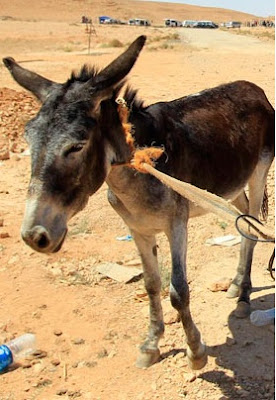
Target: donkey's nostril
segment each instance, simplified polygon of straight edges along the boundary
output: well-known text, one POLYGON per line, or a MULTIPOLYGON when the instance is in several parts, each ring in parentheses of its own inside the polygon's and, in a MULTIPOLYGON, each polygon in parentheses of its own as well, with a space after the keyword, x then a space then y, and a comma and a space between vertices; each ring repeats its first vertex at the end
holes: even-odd
POLYGON ((45 234, 41 234, 37 241, 37 244, 40 249, 44 249, 44 248, 48 247, 49 243, 49 239, 47 235, 45 234))
POLYGON ((33 229, 23 232, 22 236, 26 243, 37 250, 44 250, 49 247, 50 243, 50 239, 49 235, 47 231, 43 226, 38 225, 33 228, 33 229))
POLYGON ((39 252, 46 253, 50 253, 58 251, 61 247, 63 242, 66 235, 67 230, 66 228, 57 235, 56 236, 57 230, 54 231, 53 237, 50 230, 49 232, 44 226, 40 225, 36 225, 30 229, 25 229, 23 227, 21 232, 23 240, 25 241, 25 243, 35 250, 39 252))

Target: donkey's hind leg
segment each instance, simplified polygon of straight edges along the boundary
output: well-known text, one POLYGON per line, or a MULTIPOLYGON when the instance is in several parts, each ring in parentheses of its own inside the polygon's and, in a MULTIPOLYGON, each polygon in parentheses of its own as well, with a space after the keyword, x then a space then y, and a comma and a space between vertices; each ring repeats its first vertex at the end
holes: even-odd
MULTIPOLYGON (((243 263, 240 262, 237 269, 237 273, 230 286, 227 291, 227 297, 230 298, 238 297, 239 295, 241 283, 243 279, 244 274, 244 270, 243 263)), ((235 206, 244 214, 248 214, 249 212, 249 202, 244 190, 239 194, 239 196, 231 203, 235 206)))
POLYGON ((150 322, 148 334, 146 339, 140 348, 140 354, 137 360, 136 365, 137 367, 142 368, 149 367, 160 359, 160 352, 158 346, 159 339, 164 334, 164 327, 163 316, 160 297, 161 284, 161 280, 158 267, 157 256, 157 248, 155 238, 155 236, 150 236, 142 235, 137 232, 132 230, 131 232, 142 259, 144 276, 145 287, 149 297, 150 315, 150 322))
MULTIPOLYGON (((250 314, 250 295, 252 287, 251 278, 251 268, 254 248, 257 242, 242 237, 241 245, 240 258, 237 275, 234 279, 233 283, 238 285, 239 289, 239 293, 238 304, 234 314, 238 317, 243 318, 250 314)), ((266 153, 260 160, 248 182, 249 196, 249 206, 248 213, 254 217, 258 218, 263 201, 267 176, 273 157, 271 154, 266 153)))

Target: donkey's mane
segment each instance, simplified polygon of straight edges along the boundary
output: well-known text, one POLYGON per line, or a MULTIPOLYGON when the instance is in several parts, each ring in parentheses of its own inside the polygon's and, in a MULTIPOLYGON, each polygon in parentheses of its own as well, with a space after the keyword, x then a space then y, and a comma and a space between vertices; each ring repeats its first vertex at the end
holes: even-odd
POLYGON ((94 78, 98 75, 100 71, 101 70, 94 66, 89 66, 86 64, 82 66, 79 72, 75 71, 74 70, 71 74, 71 77, 67 80, 66 85, 66 86, 70 86, 72 83, 77 82, 86 82, 92 78, 94 78))
POLYGON ((131 86, 129 85, 127 85, 123 96, 130 110, 134 111, 138 111, 143 109, 144 108, 143 105, 144 101, 138 98, 137 94, 138 90, 136 89, 131 88, 131 86))
MULTIPOLYGON (((74 82, 82 82, 84 83, 96 77, 101 71, 99 68, 85 64, 81 67, 80 71, 73 71, 70 78, 67 81, 65 85, 68 89, 74 82)), ((139 99, 137 95, 138 90, 134 89, 129 85, 127 85, 124 92, 123 96, 128 106, 132 111, 136 110, 137 111, 143 109, 143 100, 139 99)), ((121 81, 114 89, 114 97, 118 96, 126 81, 121 81)))

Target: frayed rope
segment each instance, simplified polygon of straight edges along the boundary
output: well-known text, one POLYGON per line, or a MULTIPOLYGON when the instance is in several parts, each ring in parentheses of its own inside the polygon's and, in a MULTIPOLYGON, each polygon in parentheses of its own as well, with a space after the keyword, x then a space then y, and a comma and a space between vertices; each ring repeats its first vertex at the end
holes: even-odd
POLYGON ((129 112, 126 102, 123 98, 118 98, 116 101, 118 105, 118 111, 119 115, 123 128, 126 140, 129 147, 132 155, 132 159, 129 163, 123 164, 138 171, 144 173, 149 173, 144 167, 143 169, 143 164, 147 164, 153 167, 155 166, 155 161, 163 154, 164 150, 163 148, 151 147, 147 147, 140 149, 141 148, 136 148, 134 143, 134 139, 131 132, 132 128, 132 124, 128 122, 129 112))

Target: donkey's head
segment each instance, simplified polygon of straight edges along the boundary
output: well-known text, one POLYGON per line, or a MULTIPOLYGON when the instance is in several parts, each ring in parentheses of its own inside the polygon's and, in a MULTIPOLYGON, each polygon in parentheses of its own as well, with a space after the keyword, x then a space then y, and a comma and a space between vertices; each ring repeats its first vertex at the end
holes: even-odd
POLYGON ((122 85, 124 79, 133 66, 146 40, 145 36, 139 36, 126 51, 100 72, 84 67, 78 75, 73 74, 67 82, 63 84, 56 83, 21 67, 11 58, 6 58, 2 61, 10 71, 15 80, 22 86, 33 93, 42 103, 42 107, 36 116, 26 125, 25 136, 31 150, 31 179, 29 187, 25 214, 22 226, 22 236, 26 243, 36 250, 42 252, 54 252, 60 249, 67 232, 67 221, 85 206, 90 196, 100 188, 108 174, 112 165, 126 161, 130 158, 130 151, 126 143, 122 125, 117 110, 115 98, 122 85))

